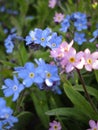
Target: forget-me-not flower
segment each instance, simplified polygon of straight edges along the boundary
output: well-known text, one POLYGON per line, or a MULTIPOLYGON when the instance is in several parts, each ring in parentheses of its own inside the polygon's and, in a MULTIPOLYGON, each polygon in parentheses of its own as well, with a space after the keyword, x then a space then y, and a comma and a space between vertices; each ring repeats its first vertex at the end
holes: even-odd
POLYGON ((57 48, 60 44, 62 41, 62 36, 57 36, 57 33, 53 33, 49 38, 49 41, 47 45, 49 47, 52 49, 57 48))
POLYGON ((24 89, 24 85, 20 83, 19 82, 16 76, 14 76, 13 80, 11 79, 5 79, 4 81, 4 85, 2 86, 3 92, 6 98, 7 97, 12 96, 13 94, 13 99, 11 100, 16 101, 19 96, 20 92, 24 89))
POLYGON ((26 41, 26 45, 28 45, 34 42, 36 38, 35 39, 36 28, 33 32, 33 30, 30 31, 28 36, 26 36, 25 41, 26 41))
POLYGON ((74 41, 78 43, 78 45, 82 45, 83 42, 86 42, 85 34, 83 33, 81 33, 75 32, 74 41))
POLYGON ((39 61, 37 59, 36 61, 38 64, 37 72, 38 71, 40 76, 44 79, 44 83, 45 82, 47 86, 52 86, 55 81, 59 81, 60 79, 58 73, 58 69, 56 65, 47 64, 41 59, 40 58, 39 61))
POLYGON ((93 33, 93 37, 95 37, 89 40, 91 42, 93 42, 97 37, 98 39, 98 29, 96 29, 93 33))
MULTIPOLYGON (((43 81, 43 80, 39 74, 38 73, 37 68, 35 68, 33 63, 29 62, 28 62, 23 66, 25 67, 17 71, 17 68, 16 70, 18 73, 19 78, 23 79, 23 83, 26 87, 30 87, 33 83, 42 83, 43 81)), ((19 68, 19 67, 18 66, 18 68, 19 68)))
POLYGON ((78 20, 74 22, 74 26, 76 27, 77 31, 80 31, 88 29, 87 28, 87 20, 83 19, 85 20, 81 19, 83 20, 78 20))
POLYGON ((15 122, 16 124, 18 121, 18 119, 11 114, 13 114, 13 110, 9 107, 6 106, 6 101, 2 98, 0 98, 0 130, 6 129, 7 130, 13 127, 15 122))
POLYGON ((70 16, 68 14, 65 19, 61 22, 61 26, 60 31, 64 32, 68 32, 67 31, 70 26, 70 16))
POLYGON ((43 30, 39 29, 36 29, 35 36, 36 40, 35 38, 35 43, 38 44, 39 44, 43 47, 46 47, 48 42, 48 37, 49 37, 51 33, 51 29, 47 28, 43 30))

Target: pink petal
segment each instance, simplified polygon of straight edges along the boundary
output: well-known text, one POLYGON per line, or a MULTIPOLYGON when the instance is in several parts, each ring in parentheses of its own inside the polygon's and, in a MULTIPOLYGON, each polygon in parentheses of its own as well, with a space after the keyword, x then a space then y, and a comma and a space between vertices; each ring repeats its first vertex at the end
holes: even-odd
POLYGON ((90 127, 92 128, 96 127, 96 124, 94 120, 90 120, 89 123, 90 127))

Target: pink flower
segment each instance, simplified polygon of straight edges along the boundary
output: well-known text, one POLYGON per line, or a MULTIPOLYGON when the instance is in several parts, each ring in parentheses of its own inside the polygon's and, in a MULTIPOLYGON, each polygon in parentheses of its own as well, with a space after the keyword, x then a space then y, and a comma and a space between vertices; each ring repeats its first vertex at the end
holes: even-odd
POLYGON ((65 54, 66 56, 66 52, 67 54, 69 50, 72 49, 73 41, 73 39, 69 44, 66 42, 65 41, 61 43, 59 47, 55 49, 54 48, 51 52, 50 50, 51 57, 58 58, 56 59, 60 59, 64 58, 65 54))
POLYGON ((54 18, 53 16, 54 22, 59 23, 64 19, 64 14, 60 13, 57 13, 56 11, 54 18))
POLYGON ((50 56, 57 59, 61 59, 63 56, 61 50, 58 48, 56 48, 51 51, 50 52, 50 56))
POLYGON ((54 120, 54 121, 49 123, 50 128, 48 129, 51 130, 61 130, 61 126, 60 122, 58 122, 54 120))
POLYGON ((88 130, 98 130, 98 120, 97 123, 93 120, 91 120, 90 119, 89 124, 91 128, 87 129, 88 130))
POLYGON ((92 69, 98 69, 98 52, 93 52, 92 55, 89 49, 86 49, 84 52, 85 65, 85 69, 88 71, 92 71, 92 69))
POLYGON ((74 68, 81 69, 83 68, 85 62, 84 61, 84 56, 83 58, 84 54, 82 51, 81 51, 77 53, 76 54, 76 50, 74 48, 70 50, 66 56, 67 59, 67 63, 65 68, 67 73, 71 72, 74 68))
POLYGON ((51 8, 54 8, 57 2, 57 0, 49 0, 49 5, 47 5, 51 8))
POLYGON ((61 52, 64 53, 68 52, 72 47, 73 43, 73 39, 69 44, 65 41, 61 43, 60 48, 61 52))

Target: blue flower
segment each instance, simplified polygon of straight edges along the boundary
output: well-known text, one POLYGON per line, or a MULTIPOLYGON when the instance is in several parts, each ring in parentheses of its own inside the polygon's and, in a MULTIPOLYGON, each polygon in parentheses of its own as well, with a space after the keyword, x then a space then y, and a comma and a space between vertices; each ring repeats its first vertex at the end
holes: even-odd
MULTIPOLYGON (((43 82, 43 80, 40 75, 38 74, 37 68, 34 67, 34 64, 30 62, 28 62, 25 64, 24 68, 20 68, 20 70, 18 69, 17 73, 18 72, 18 76, 19 76, 19 78, 23 79, 23 83, 26 87, 30 87, 33 83, 42 83, 43 82)), ((19 67, 18 67, 19 68, 19 67)), ((16 70, 17 70, 17 69, 16 70)))
POLYGON ((47 86, 51 86, 52 85, 54 81, 56 81, 60 80, 58 73, 58 70, 56 66, 55 65, 47 64, 46 63, 46 67, 44 73, 45 71, 45 84, 46 82, 47 86))
POLYGON ((6 49, 7 54, 8 53, 12 53, 13 51, 14 45, 12 41, 13 37, 15 37, 17 35, 15 34, 11 35, 10 35, 5 39, 4 44, 4 45, 6 49))
POLYGON ((56 81, 56 83, 55 81, 52 87, 52 91, 60 95, 61 93, 62 95, 62 92, 60 88, 59 89, 60 81, 56 81))
POLYGON ((47 47, 46 46, 48 43, 48 38, 51 33, 51 29, 47 28, 45 30, 37 29, 36 28, 35 34, 35 38, 36 38, 34 43, 39 44, 43 47, 47 47))
POLYGON ((6 39, 5 44, 4 45, 6 49, 6 53, 12 53, 13 51, 14 46, 13 42, 9 39, 6 39))
POLYGON ((5 97, 9 97, 9 96, 13 95, 13 99, 11 100, 16 101, 19 96, 20 92, 24 89, 24 87, 22 83, 21 85, 16 77, 15 75, 13 79, 14 80, 9 79, 5 79, 4 82, 6 84, 2 86, 3 92, 5 96, 5 97))
POLYGON ((16 124, 18 121, 18 119, 11 114, 13 114, 13 110, 9 107, 6 106, 6 101, 2 98, 0 98, 0 105, 3 105, 1 106, 0 107, 0 130, 7 129, 9 129, 13 127, 15 122, 16 124))
POLYGON ((76 12, 71 15, 71 20, 74 21, 80 20, 83 19, 81 20, 87 19, 86 14, 80 12, 76 12))
POLYGON ((39 74, 43 79, 44 80, 43 83, 44 81, 46 85, 50 87, 51 86, 52 86, 54 82, 60 80, 58 73, 58 69, 57 66, 49 64, 47 64, 41 59, 40 58, 39 61, 36 60, 37 64, 38 62, 38 67, 37 70, 39 74))
POLYGON ((74 22, 74 26, 76 27, 77 31, 81 31, 87 29, 87 20, 83 19, 85 20, 81 19, 83 20, 78 20, 74 22))
POLYGON ((26 36, 25 41, 26 41, 26 45, 28 45, 34 42, 35 40, 35 36, 36 28, 34 31, 30 31, 28 36, 26 36))
POLYGON ((68 32, 67 31, 70 26, 70 16, 68 14, 65 19, 61 22, 61 26, 60 31, 64 32, 68 32))
POLYGON ((57 36, 57 33, 54 33, 50 36, 49 41, 47 45, 49 47, 52 49, 53 49, 58 47, 62 41, 62 37, 61 36, 57 36))
POLYGON ((93 37, 95 38, 90 39, 89 42, 93 42, 97 37, 98 39, 98 29, 96 29, 93 33, 93 37))
POLYGON ((83 42, 86 42, 85 35, 86 34, 82 33, 75 32, 74 41, 78 43, 78 45, 82 45, 83 42))
POLYGON ((15 32, 14 34, 8 35, 9 36, 5 39, 4 44, 4 45, 6 49, 7 54, 8 53, 12 53, 14 48, 14 44, 13 40, 16 39, 20 40, 24 40, 21 36, 17 36, 15 32))

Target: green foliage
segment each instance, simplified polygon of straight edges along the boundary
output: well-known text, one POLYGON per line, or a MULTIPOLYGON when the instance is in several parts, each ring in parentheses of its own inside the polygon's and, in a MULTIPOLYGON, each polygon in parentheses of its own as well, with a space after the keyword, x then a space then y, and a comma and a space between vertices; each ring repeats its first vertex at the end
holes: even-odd
POLYGON ((34 93, 31 93, 32 100, 33 100, 36 111, 41 121, 46 128, 47 128, 49 121, 49 117, 45 115, 45 113, 48 109, 48 104, 47 100, 48 100, 46 96, 46 93, 41 91, 37 89, 36 89, 32 92, 34 93))
POLYGON ((30 126, 32 122, 33 124, 33 114, 29 112, 24 111, 22 112, 17 116, 19 120, 19 121, 14 127, 14 129, 21 130, 26 130, 30 128, 29 126, 30 126))
MULTIPOLYGON (((46 63, 50 63, 54 60, 50 56, 50 48, 43 48, 39 45, 35 45, 25 46, 25 39, 28 34, 30 30, 37 28, 45 29, 47 27, 51 27, 52 31, 56 32, 60 35, 62 35, 63 39, 69 42, 74 38, 74 32, 76 31, 72 24, 70 28, 67 33, 61 33, 60 30, 61 25, 54 22, 53 19, 55 12, 62 13, 66 16, 66 15, 70 15, 75 12, 81 12, 86 14, 88 19, 89 28, 82 32, 85 32, 87 40, 83 45, 78 45, 75 41, 73 46, 75 47, 77 51, 83 51, 88 48, 93 52, 98 49, 96 46, 98 39, 95 40, 93 44, 88 41, 93 38, 93 32, 96 28, 96 24, 98 23, 98 2, 89 0, 84 1, 82 0, 59 0, 55 7, 53 9, 48 7, 49 0, 14 0, 16 1, 8 0, 10 1, 4 0, 0 0, 0 10, 2 5, 6 8, 5 12, 0 11, 0 97, 4 97, 3 93, 1 88, 4 83, 4 79, 8 78, 12 78, 13 76, 14 67, 23 66, 27 62, 32 62, 36 59, 40 58, 44 59, 46 63), (15 40, 15 45, 14 50, 12 54, 7 54, 4 45, 4 41, 6 37, 10 34, 13 27, 15 27, 17 35, 24 37, 24 41, 15 40), (12 12, 16 10, 19 14, 12 14, 7 12, 7 9, 12 10, 12 12), (8 32, 3 32, 6 28, 8 32)), ((63 94, 59 95, 52 92, 46 91, 42 91, 37 88, 36 85, 32 85, 32 88, 26 88, 26 93, 21 93, 19 98, 14 104, 12 101, 12 97, 5 98, 7 105, 13 109, 14 115, 18 117, 19 121, 14 127, 14 129, 19 130, 30 130, 28 129, 38 130, 42 129, 45 130, 49 128, 49 122, 56 120, 60 122, 62 126, 62 130, 84 130, 88 128, 88 121, 91 119, 98 121, 98 70, 95 70, 91 72, 86 72, 85 70, 81 70, 81 74, 84 79, 86 89, 91 99, 94 104, 93 108, 87 98, 80 79, 76 71, 68 74, 67 73, 61 74, 62 70, 58 64, 59 73, 61 80, 60 88, 63 94), (94 106, 97 110, 95 112, 94 106), (27 98, 29 94, 29 99, 27 98)))

